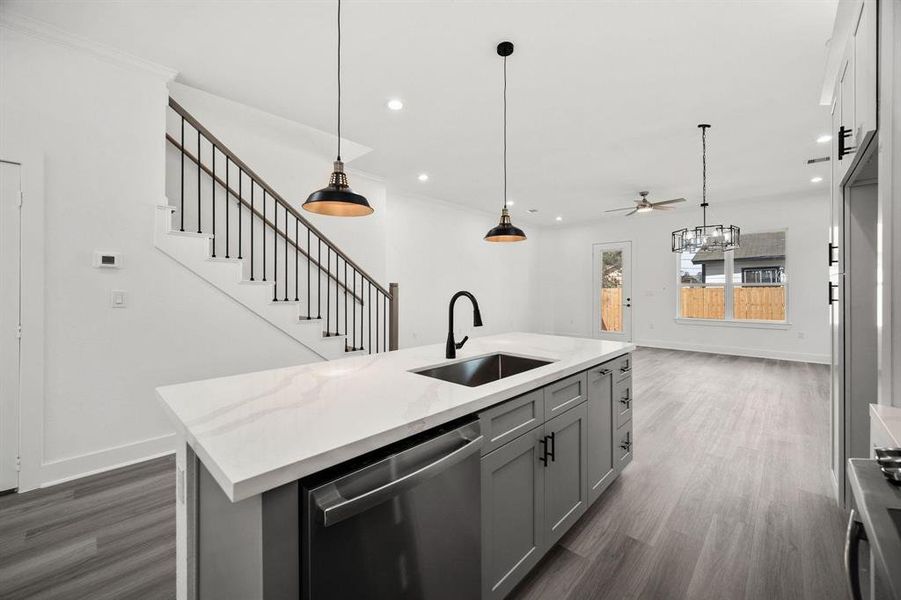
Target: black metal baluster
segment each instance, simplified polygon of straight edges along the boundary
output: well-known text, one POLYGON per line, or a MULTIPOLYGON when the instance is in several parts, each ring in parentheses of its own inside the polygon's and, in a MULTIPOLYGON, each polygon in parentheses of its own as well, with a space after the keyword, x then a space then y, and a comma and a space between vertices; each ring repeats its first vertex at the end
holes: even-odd
MULTIPOLYGON (((277 248, 277 243, 279 231, 277 228, 278 206, 276 198, 274 199, 273 206, 274 221, 273 228, 273 258, 274 262, 273 269, 273 302, 278 302, 277 293, 277 259, 278 255, 277 248)), ((265 205, 266 191, 264 187, 264 203, 265 205)))
POLYGON ((230 258, 229 249, 229 224, 230 202, 230 185, 229 181, 230 165, 230 159, 228 155, 226 155, 226 225, 225 248, 225 258, 230 258))
MULTIPOLYGON (((266 281, 267 266, 266 261, 266 244, 265 240, 266 234, 266 192, 264 188, 263 192, 262 211, 262 260, 263 276, 262 281, 266 281)), ((253 180, 252 182, 252 189, 253 187, 253 180)))
MULTIPOLYGON (((299 236, 298 234, 299 230, 299 221, 295 216, 295 298, 295 302, 299 302, 298 287, 299 278, 298 275, 298 264, 300 255, 299 236)), ((286 215, 287 213, 287 207, 286 209, 286 215)))
MULTIPOLYGON (((253 213, 255 212, 253 208, 253 188, 255 187, 253 184, 253 178, 250 181, 250 280, 253 281, 253 213)), ((267 190, 263 190, 263 202, 266 201, 265 195, 267 190)))
POLYGON ((376 334, 375 349, 377 354, 379 347, 379 316, 378 301, 380 293, 376 289, 375 306, 375 330, 376 334))
POLYGON ((347 283, 347 274, 348 266, 347 261, 345 258, 344 279, 344 317, 345 315, 344 332, 345 336, 347 335, 348 315, 348 300, 347 296, 348 292, 347 283))
POLYGON ((185 118, 182 116, 181 123, 181 142, 180 146, 181 154, 181 169, 180 186, 181 194, 180 203, 180 231, 184 232, 184 198, 185 194, 184 189, 184 172, 185 150, 185 141, 184 137, 185 125, 185 118))
POLYGON ((336 290, 335 299, 335 312, 336 316, 335 329, 335 335, 339 335, 340 326, 339 321, 340 312, 339 309, 339 292, 338 288, 339 278, 340 258, 336 249, 336 270, 334 278, 336 290))
POLYGON ((202 221, 201 200, 201 177, 202 171, 201 164, 201 133, 198 129, 197 134, 197 167, 198 171, 197 182, 197 205, 198 209, 197 220, 197 234, 202 233, 201 226, 202 221))
POLYGON ((284 247, 284 299, 287 303, 289 299, 288 282, 288 244, 289 238, 288 215, 287 206, 285 209, 285 224, 284 247))
POLYGON ((317 282, 317 319, 321 319, 321 285, 322 281, 321 274, 321 254, 322 242, 321 238, 317 234, 318 244, 318 256, 317 267, 318 271, 317 282))
MULTIPOLYGON (((239 191, 237 204, 238 212, 238 259, 242 259, 243 243, 243 193, 242 189, 243 175, 243 169, 239 167, 239 191)), ((251 179, 251 195, 253 192, 253 179, 251 179)), ((251 232, 253 228, 253 222, 251 219, 251 232)))
POLYGON ((307 236, 308 240, 307 249, 307 319, 311 319, 311 282, 310 275, 311 267, 310 263, 312 259, 311 244, 311 236, 310 229, 307 227, 307 236))
POLYGON ((353 295, 354 299, 352 305, 353 310, 352 323, 352 335, 353 339, 352 344, 353 349, 356 350, 356 285, 357 273, 356 269, 353 269, 353 295))
POLYGON ((212 192, 212 256, 216 258, 216 200, 215 196, 216 184, 215 158, 216 154, 216 146, 211 143, 212 153, 212 174, 211 178, 212 192))
POLYGON ((368 281, 368 294, 367 305, 368 317, 367 321, 368 335, 368 348, 369 354, 372 354, 372 316, 371 293, 371 281, 368 281))
POLYGON ((387 328, 388 314, 387 312, 388 298, 386 294, 383 298, 382 306, 383 308, 383 347, 384 351, 388 351, 388 341, 387 328))
POLYGON ((330 257, 331 251, 330 246, 326 246, 327 250, 327 275, 326 280, 327 296, 327 300, 326 304, 327 312, 326 335, 330 335, 330 263, 330 257))

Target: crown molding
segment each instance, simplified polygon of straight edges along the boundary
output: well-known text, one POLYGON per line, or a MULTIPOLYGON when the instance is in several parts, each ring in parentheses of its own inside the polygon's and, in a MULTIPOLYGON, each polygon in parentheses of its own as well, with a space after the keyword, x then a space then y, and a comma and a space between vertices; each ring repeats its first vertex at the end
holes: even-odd
POLYGON ((178 71, 109 46, 66 31, 42 21, 16 13, 5 10, 0 13, 0 27, 64 47, 81 51, 117 66, 149 73, 170 81, 176 77, 178 71))

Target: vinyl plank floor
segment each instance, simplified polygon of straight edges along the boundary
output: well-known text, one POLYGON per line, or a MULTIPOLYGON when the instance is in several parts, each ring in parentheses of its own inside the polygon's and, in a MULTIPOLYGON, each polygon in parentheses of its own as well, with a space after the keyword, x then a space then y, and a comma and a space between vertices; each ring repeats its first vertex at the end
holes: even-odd
MULTIPOLYGON (((664 350, 640 349, 635 353, 633 377, 636 401, 634 410, 635 456, 633 463, 510 596, 518 600, 598 599, 780 600, 845 598, 841 551, 845 515, 832 498, 829 458, 828 371, 826 366, 664 350)), ((175 586, 174 457, 165 457, 42 490, 0 497, 0 599, 173 599, 175 586)))
POLYGON ((633 418, 635 453, 633 462, 572 530, 557 543, 570 553, 553 548, 511 596, 517 600, 541 598, 570 599, 812 600, 842 599, 846 597, 841 553, 845 515, 833 498, 829 466, 829 374, 827 366, 760 359, 641 348, 634 355, 633 379, 635 400, 633 418), (573 555, 585 558, 580 564, 573 555))

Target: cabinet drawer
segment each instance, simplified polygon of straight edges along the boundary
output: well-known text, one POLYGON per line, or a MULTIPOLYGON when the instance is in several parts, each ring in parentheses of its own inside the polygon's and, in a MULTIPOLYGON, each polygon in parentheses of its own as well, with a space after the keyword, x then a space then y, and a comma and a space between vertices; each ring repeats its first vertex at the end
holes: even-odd
POLYGON ((633 446, 632 421, 617 429, 613 438, 614 448, 613 446, 614 461, 617 471, 622 471, 625 466, 632 461, 633 454, 633 446))
POLYGON ((586 400, 586 373, 580 373, 552 384, 544 388, 544 416, 547 421, 586 400))
POLYGON ((631 375, 632 365, 632 358, 631 354, 627 354, 610 361, 604 365, 613 370, 614 374, 614 381, 619 380, 631 375))
POLYGON ((613 392, 612 403, 615 416, 615 427, 618 428, 631 421, 632 415, 632 404, 633 400, 632 381, 631 377, 627 376, 613 385, 613 392))
POLYGON ((539 389, 505 402, 479 413, 479 417, 482 434, 487 442, 483 444, 481 453, 483 456, 536 427, 540 426, 544 421, 544 415, 543 390, 539 389))

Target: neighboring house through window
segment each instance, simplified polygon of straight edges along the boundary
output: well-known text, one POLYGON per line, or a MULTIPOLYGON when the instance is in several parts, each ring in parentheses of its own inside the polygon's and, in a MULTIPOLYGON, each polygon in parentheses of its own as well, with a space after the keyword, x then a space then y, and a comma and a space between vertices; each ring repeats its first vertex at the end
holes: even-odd
POLYGON ((742 233, 740 248, 725 253, 714 252, 683 253, 679 256, 678 269, 679 292, 677 316, 684 319, 708 319, 730 321, 761 321, 786 322, 786 278, 785 231, 742 233))

